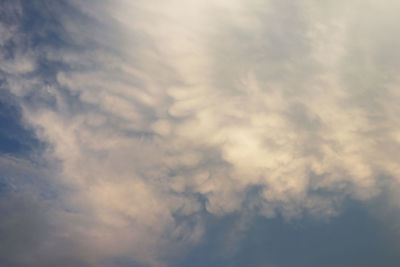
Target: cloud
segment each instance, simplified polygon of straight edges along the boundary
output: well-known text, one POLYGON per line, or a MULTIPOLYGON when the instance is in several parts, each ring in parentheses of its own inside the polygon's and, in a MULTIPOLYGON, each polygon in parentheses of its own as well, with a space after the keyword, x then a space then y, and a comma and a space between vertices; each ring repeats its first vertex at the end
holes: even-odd
MULTIPOLYGON (((52 242, 66 249, 65 255, 52 255, 58 260, 71 254, 81 264, 110 266, 120 259, 158 266, 184 251, 186 246, 200 241, 205 230, 202 218, 207 214, 222 216, 237 213, 253 213, 272 218, 278 213, 289 219, 308 213, 321 219, 338 214, 343 199, 369 200, 383 190, 379 177, 384 174, 397 183, 399 168, 397 161, 399 142, 397 56, 390 47, 398 41, 394 10, 397 3, 327 1, 324 5, 316 1, 194 1, 120 1, 39 1, 32 3, 21 1, 6 2, 3 13, 9 14, 1 23, 1 73, 9 91, 18 98, 24 120, 48 146, 42 156, 46 162, 59 162, 44 179, 57 189, 57 206, 46 208, 45 200, 16 195, 9 205, 18 209, 15 221, 27 221, 21 228, 29 229, 42 214, 57 230, 47 240, 41 235, 31 237, 41 243, 52 242), (35 208, 24 208, 27 202, 34 202, 35 208), (77 244, 85 249, 70 249, 77 244), (250 194, 253 188, 257 188, 257 194, 250 194)), ((20 265, 39 264, 40 253, 18 261, 20 265)), ((10 263, 17 257, 10 254, 10 263)))

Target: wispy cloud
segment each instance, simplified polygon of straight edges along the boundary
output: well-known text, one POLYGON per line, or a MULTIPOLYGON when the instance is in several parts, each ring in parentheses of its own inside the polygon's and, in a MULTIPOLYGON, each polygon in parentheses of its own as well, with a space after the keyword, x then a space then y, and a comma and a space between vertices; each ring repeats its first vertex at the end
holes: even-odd
MULTIPOLYGON (((0 26, 1 72, 6 87, 18 100, 26 123, 47 146, 41 157, 50 162, 58 162, 57 167, 42 167, 53 174, 43 177, 57 191, 56 204, 49 208, 42 198, 12 195, 7 208, 18 214, 3 223, 2 228, 12 232, 15 227, 27 229, 39 222, 47 222, 39 231, 51 232, 49 237, 39 233, 32 236, 32 242, 44 244, 39 251, 21 258, 11 245, 10 262, 28 266, 44 264, 69 257, 80 265, 118 265, 118 259, 157 266, 168 265, 169 259, 183 253, 186 246, 200 241, 204 233, 204 216, 223 216, 235 213, 274 217, 278 213, 289 219, 299 217, 306 213, 323 219, 338 214, 343 199, 368 200, 380 194, 384 187, 381 179, 383 175, 396 185, 399 175, 398 157, 400 149, 398 70, 397 38, 396 2, 360 1, 273 1, 119 1, 6 1, 1 8, 4 15, 0 26), (42 260, 36 261, 48 251, 67 251, 42 260), (26 207, 30 201, 35 208, 26 207)), ((0 158, 2 166, 10 158, 0 158)), ((238 231, 247 225, 245 219, 238 231)))

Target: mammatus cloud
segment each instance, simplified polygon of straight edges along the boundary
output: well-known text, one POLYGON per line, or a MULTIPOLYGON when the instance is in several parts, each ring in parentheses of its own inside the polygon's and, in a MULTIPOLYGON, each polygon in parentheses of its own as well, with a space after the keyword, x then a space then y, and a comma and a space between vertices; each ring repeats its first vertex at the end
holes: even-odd
MULTIPOLYGON (((289 219, 307 214, 324 218, 336 215, 344 198, 367 200, 380 194, 385 186, 379 177, 386 176, 392 184, 397 184, 399 174, 398 153, 400 146, 398 56, 394 51, 400 41, 396 21, 396 2, 360 1, 277 1, 135 1, 5 1, 1 9, 4 18, 0 27, 1 59, 1 74, 8 90, 17 98, 26 124, 34 128, 37 137, 48 145, 40 160, 49 163, 40 179, 50 184, 57 194, 52 201, 40 195, 40 189, 29 189, 30 194, 11 193, 9 204, 1 209, 13 211, 13 215, 1 225, 1 231, 15 231, 46 222, 36 228, 51 233, 31 237, 43 246, 26 245, 32 252, 25 257, 11 253, 2 255, 8 263, 26 266, 49 264, 68 258, 71 265, 105 266, 118 265, 121 259, 139 264, 162 266, 183 254, 186 246, 200 241, 204 233, 203 214, 222 216, 234 213, 257 214, 272 218, 278 213, 289 219), (14 224, 21 220, 30 226, 14 224), (52 251, 67 251, 55 255, 52 251), (51 255, 43 257, 49 250, 51 255)), ((0 162, 15 160, 16 164, 29 164, 5 157, 0 162)))

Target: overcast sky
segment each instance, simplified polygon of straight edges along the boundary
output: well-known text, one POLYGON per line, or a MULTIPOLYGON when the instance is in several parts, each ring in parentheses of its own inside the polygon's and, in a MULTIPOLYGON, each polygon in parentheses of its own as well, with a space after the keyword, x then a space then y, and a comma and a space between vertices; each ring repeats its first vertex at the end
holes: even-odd
POLYGON ((0 0, 0 266, 111 266, 190 267, 194 266, 331 267, 363 267, 400 266, 400 46, 399 1, 355 0, 90 0, 0 0))

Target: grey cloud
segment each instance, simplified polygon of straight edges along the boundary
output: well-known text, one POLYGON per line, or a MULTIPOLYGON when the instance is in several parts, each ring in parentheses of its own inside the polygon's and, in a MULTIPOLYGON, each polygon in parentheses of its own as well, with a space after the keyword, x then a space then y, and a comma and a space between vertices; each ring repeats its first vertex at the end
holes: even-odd
POLYGON ((82 253, 83 247, 69 236, 61 226, 64 222, 58 220, 61 219, 54 216, 59 212, 54 210, 48 202, 41 200, 36 196, 29 192, 25 191, 22 193, 6 194, 2 194, 0 201, 0 210, 3 215, 0 225, 0 237, 2 241, 0 248, 0 262, 6 266, 51 266, 63 263, 64 266, 90 266, 85 257, 82 253))

